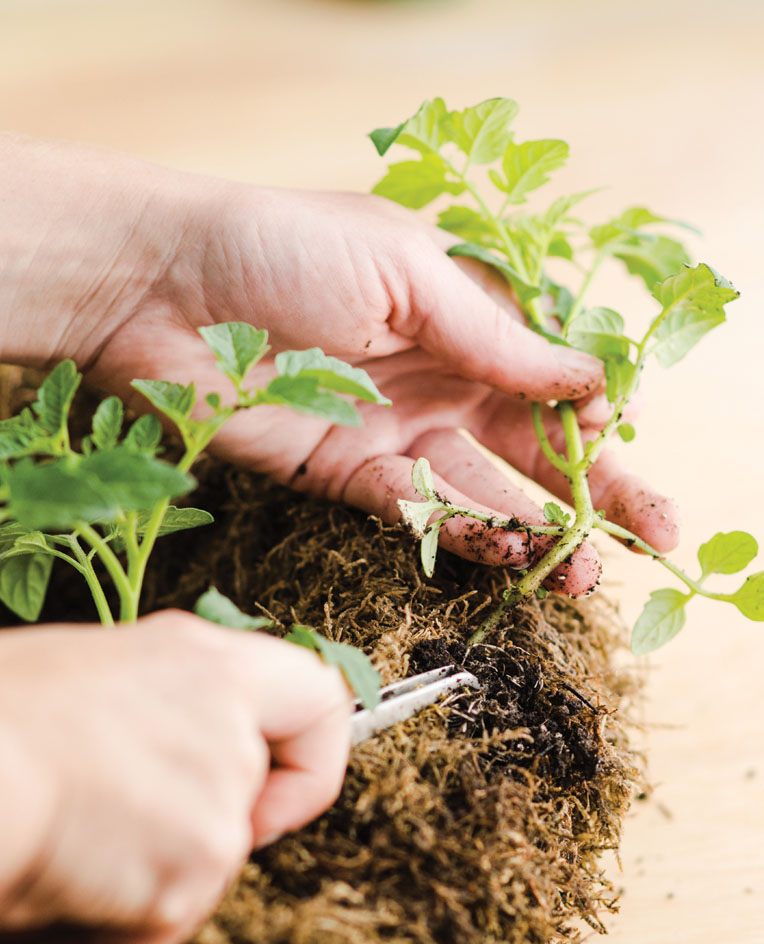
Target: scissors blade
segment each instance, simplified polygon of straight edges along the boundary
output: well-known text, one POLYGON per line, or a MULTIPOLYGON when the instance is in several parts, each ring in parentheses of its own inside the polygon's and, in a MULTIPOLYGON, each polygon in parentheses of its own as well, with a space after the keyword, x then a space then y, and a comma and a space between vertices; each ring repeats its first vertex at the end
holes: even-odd
POLYGON ((473 674, 464 670, 459 671, 455 665, 449 665, 420 674, 390 685, 381 690, 381 702, 375 709, 357 710, 351 720, 352 742, 354 746, 369 738, 380 731, 400 721, 408 719, 421 709, 435 702, 444 695, 461 687, 481 689, 481 684, 473 674))

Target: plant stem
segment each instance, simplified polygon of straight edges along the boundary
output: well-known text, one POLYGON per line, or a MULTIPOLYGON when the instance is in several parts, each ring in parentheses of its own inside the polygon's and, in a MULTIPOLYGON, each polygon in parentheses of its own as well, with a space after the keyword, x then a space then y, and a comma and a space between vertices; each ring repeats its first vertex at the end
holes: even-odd
POLYGON ((596 255, 583 281, 576 297, 566 318, 566 324, 570 322, 580 311, 583 305, 584 299, 591 285, 593 279, 607 255, 602 249, 596 255))
POLYGON ((119 560, 102 536, 92 527, 92 526, 83 523, 78 526, 75 532, 75 536, 82 536, 95 551, 104 564, 118 592, 120 599, 120 621, 126 621, 136 616, 127 615, 135 611, 137 614, 137 599, 134 601, 134 591, 119 560))
POLYGON ((638 548, 660 563, 689 588, 693 595, 697 594, 708 598, 723 601, 731 601, 735 595, 731 594, 714 593, 703 588, 701 582, 693 580, 680 568, 674 564, 658 551, 642 539, 626 529, 609 521, 595 516, 594 526, 613 536, 625 541, 629 546, 633 546, 638 548))
MULTIPOLYGON (((129 594, 123 598, 121 593, 122 606, 120 617, 121 621, 133 621, 137 619, 141 593, 147 565, 161 527, 165 514, 170 503, 168 499, 164 499, 154 507, 144 529, 140 544, 131 549, 128 542, 128 571, 126 580, 129 588, 129 594)), ((186 451, 177 466, 179 471, 187 472, 195 460, 208 443, 216 430, 212 430, 208 436, 205 432, 196 438, 190 435, 181 427, 186 451)), ((133 522, 132 538, 135 542, 135 526, 133 522)))
POLYGON ((610 436, 620 421, 625 406, 630 400, 637 388, 640 374, 646 358, 648 342, 672 310, 676 303, 672 303, 662 311, 660 315, 652 322, 643 338, 637 345, 637 353, 633 378, 627 389, 619 398, 614 407, 613 413, 596 439, 590 444, 588 456, 590 461, 590 465, 594 463, 606 444, 610 436))
POLYGON ((570 474, 570 468, 569 464, 564 457, 557 453, 552 446, 549 440, 544 427, 540 404, 534 401, 531 405, 531 412, 533 425, 538 441, 543 453, 551 464, 566 476, 570 474))
POLYGON ((505 592, 503 600, 481 624, 468 640, 470 646, 480 643, 506 612, 524 599, 534 594, 548 575, 557 567, 569 558, 588 536, 594 524, 595 516, 588 487, 587 474, 590 463, 585 453, 576 415, 572 404, 564 402, 559 404, 568 457, 568 475, 576 517, 574 523, 532 569, 527 572, 516 584, 505 592))
POLYGON ((76 557, 77 562, 67 555, 55 552, 56 555, 66 560, 80 572, 86 581, 94 601, 100 621, 105 626, 114 627, 114 620, 102 587, 93 567, 90 557, 83 551, 75 535, 67 535, 68 543, 76 557))
POLYGON ((559 525, 534 525, 515 519, 504 519, 464 506, 455 505, 447 501, 442 501, 442 509, 447 513, 435 522, 444 523, 446 519, 459 516, 468 517, 485 523, 494 528, 502 528, 509 531, 540 535, 562 536, 565 530, 559 525))
POLYGON ((529 275, 522 260, 516 250, 509 237, 507 230, 499 216, 493 213, 483 199, 475 185, 466 177, 469 161, 462 171, 457 170, 449 161, 444 161, 453 174, 463 183, 467 190, 476 202, 484 215, 493 225, 502 243, 508 259, 517 272, 525 281, 529 281, 529 275))

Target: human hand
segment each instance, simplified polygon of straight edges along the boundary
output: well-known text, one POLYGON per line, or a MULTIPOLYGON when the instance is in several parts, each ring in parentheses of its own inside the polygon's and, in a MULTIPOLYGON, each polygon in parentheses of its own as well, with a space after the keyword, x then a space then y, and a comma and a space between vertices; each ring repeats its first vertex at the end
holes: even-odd
POLYGON ((340 789, 349 747, 350 696, 337 670, 321 663, 312 653, 268 636, 221 629, 185 613, 166 610, 116 632, 94 627, 66 626, 0 632, 0 739, 4 758, 0 784, 0 931, 36 927, 56 922, 99 928, 98 942, 129 940, 138 944, 171 944, 185 940, 212 908, 250 849, 311 820, 333 801, 340 789))
MULTIPOLYGON (((410 477, 413 460, 423 454, 435 469, 437 488, 455 502, 534 524, 543 523, 542 511, 457 431, 464 428, 519 470, 567 500, 568 485, 539 452, 526 401, 588 398, 602 385, 601 363, 585 354, 551 345, 522 325, 507 289, 478 262, 448 259, 444 251, 453 238, 378 197, 268 190, 158 171, 134 162, 131 173, 120 169, 120 186, 134 194, 151 190, 159 208, 136 220, 117 255, 134 260, 132 275, 93 274, 88 284, 99 288, 77 305, 79 327, 72 325, 69 348, 94 382, 146 406, 128 387, 135 376, 195 383, 201 395, 227 386, 196 329, 214 322, 243 319, 269 331, 273 351, 314 346, 363 366, 393 403, 392 410, 362 404, 363 430, 348 430, 274 407, 261 407, 232 419, 213 444, 219 453, 312 493, 355 504, 390 521, 399 520, 397 498, 414 498, 410 477), (110 300, 106 315, 97 319, 93 297, 110 300)), ((678 530, 674 505, 624 469, 617 457, 603 453, 589 478, 593 501, 613 520, 664 552, 676 544, 678 530)), ((471 559, 521 568, 540 555, 550 540, 491 528, 456 517, 441 530, 441 544, 471 559)), ((596 585, 601 566, 594 548, 585 544, 547 582, 576 596, 596 585)), ((598 406, 590 401, 581 413, 584 438, 597 434, 598 406)), ((275 371, 268 357, 251 372, 252 383, 264 386, 275 371)), ((563 440, 556 414, 548 411, 547 422, 553 446, 563 440)))

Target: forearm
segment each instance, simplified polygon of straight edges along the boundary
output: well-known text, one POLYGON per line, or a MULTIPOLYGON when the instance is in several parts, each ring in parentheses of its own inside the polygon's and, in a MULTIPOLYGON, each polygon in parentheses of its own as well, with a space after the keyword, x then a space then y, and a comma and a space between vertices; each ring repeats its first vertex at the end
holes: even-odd
POLYGON ((70 144, 43 141, 7 134, 0 136, 0 361, 42 366, 69 356, 86 367, 109 336, 131 313, 157 295, 185 237, 200 197, 192 177, 115 154, 70 144))

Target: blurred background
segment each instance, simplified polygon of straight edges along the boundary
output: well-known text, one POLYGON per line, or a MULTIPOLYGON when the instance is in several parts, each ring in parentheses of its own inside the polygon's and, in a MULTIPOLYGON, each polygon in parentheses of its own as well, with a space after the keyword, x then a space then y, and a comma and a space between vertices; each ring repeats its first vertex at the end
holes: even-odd
MULTIPOLYGON (((368 190, 384 170, 366 134, 378 125, 395 125, 414 112, 423 99, 441 94, 451 107, 464 107, 491 96, 510 96, 521 102, 517 137, 562 137, 571 144, 571 162, 556 178, 559 193, 605 185, 581 210, 593 223, 634 203, 696 224, 705 236, 689 238, 697 259, 710 262, 736 284, 743 297, 729 309, 729 321, 668 375, 655 368, 644 385, 644 410, 635 442, 623 447, 633 467, 680 501, 686 526, 677 561, 692 569, 696 547, 718 530, 749 529, 764 541, 762 413, 764 335, 761 231, 764 214, 762 103, 764 96, 764 5, 757 0, 703 0, 641 0, 640 4, 589 0, 526 3, 502 0, 0 0, 0 127, 26 134, 90 142, 184 169, 279 186, 368 190)), ((748 623, 730 608, 693 600, 688 628, 646 666, 649 700, 643 712, 650 775, 658 789, 630 818, 614 882, 624 889, 621 914, 608 920, 613 944, 720 944, 761 944, 764 909, 764 710, 761 680, 764 625, 748 623)), ((607 589, 627 619, 633 622, 650 589, 667 583, 655 564, 616 548, 605 548, 607 589)), ((641 290, 625 278, 613 273, 600 279, 591 299, 629 313, 646 309, 641 290)))

